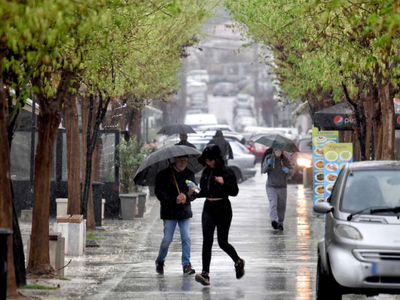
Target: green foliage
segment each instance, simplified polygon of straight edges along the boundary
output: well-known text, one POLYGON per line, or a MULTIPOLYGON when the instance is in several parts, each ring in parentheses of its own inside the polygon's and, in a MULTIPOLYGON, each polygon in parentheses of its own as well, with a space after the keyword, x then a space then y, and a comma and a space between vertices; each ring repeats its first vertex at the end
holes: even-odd
POLYGON ((23 289, 27 289, 44 290, 55 290, 59 288, 52 286, 35 285, 26 285, 20 288, 23 289))
POLYGON ((144 144, 143 142, 139 142, 133 137, 128 141, 122 140, 117 148, 119 152, 119 162, 116 163, 120 168, 120 187, 121 193, 127 193, 138 192, 138 188, 135 184, 133 180, 136 172, 144 160, 152 151, 152 149, 147 149, 143 148, 144 144))
POLYGON ((95 236, 93 232, 92 231, 88 233, 86 237, 86 240, 106 240, 106 238, 100 237, 95 236))
POLYGON ((282 90, 293 99, 306 99, 311 93, 317 96, 328 91, 333 95, 341 96, 341 81, 347 85, 351 96, 358 92, 357 82, 367 82, 371 85, 376 84, 376 71, 378 67, 384 78, 396 84, 400 77, 397 69, 398 63, 400 41, 398 37, 400 15, 394 10, 393 1, 379 0, 363 0, 349 1, 345 0, 325 1, 311 1, 297 0, 293 1, 279 0, 224 0, 225 4, 235 20, 242 23, 239 27, 246 35, 255 41, 264 43, 268 52, 272 53, 273 63, 266 61, 274 70, 279 80, 282 90))

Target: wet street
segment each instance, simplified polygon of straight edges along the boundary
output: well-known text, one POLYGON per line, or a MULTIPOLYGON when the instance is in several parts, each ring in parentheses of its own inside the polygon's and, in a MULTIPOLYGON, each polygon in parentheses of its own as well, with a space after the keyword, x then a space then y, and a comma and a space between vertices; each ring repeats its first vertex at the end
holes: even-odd
MULTIPOLYGON (((180 257, 181 253, 179 230, 177 230, 165 263, 165 273, 162 277, 156 273, 154 263, 162 237, 162 222, 159 218, 159 203, 154 197, 148 198, 148 208, 143 219, 136 219, 132 221, 104 220, 103 227, 107 230, 94 232, 96 236, 107 238, 99 241, 100 248, 87 248, 87 254, 80 258, 66 257, 66 263, 71 262, 65 269, 65 280, 49 280, 47 284, 60 285, 56 291, 42 291, 24 290, 25 294, 38 296, 44 299, 145 299, 151 300, 207 299, 245 299, 302 300, 315 299, 315 281, 317 258, 316 246, 323 233, 324 218, 313 215, 311 189, 298 185, 288 185, 288 203, 284 231, 276 231, 271 227, 269 219, 269 206, 265 190, 266 175, 261 175, 257 164, 257 175, 239 185, 240 191, 238 196, 231 199, 234 214, 230 234, 230 242, 246 262, 246 275, 240 280, 236 280, 233 262, 218 246, 215 238, 210 275, 211 286, 205 287, 195 281, 193 275, 183 275, 180 257)), ((193 218, 191 222, 192 254, 192 265, 196 272, 201 272, 201 250, 202 244, 201 215, 204 199, 197 199, 193 204, 193 218)), ((400 299, 399 296, 382 295, 371 299, 400 299)), ((363 299, 367 297, 356 295, 345 295, 342 299, 363 299)), ((27 232, 28 227, 22 224, 22 228, 27 232)))

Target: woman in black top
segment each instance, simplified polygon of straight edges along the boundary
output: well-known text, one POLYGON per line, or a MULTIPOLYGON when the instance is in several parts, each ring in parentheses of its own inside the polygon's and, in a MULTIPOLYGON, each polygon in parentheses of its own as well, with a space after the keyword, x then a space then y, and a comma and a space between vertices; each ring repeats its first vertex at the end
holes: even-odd
POLYGON ((228 243, 228 238, 230 226, 232 218, 232 210, 230 201, 228 196, 236 196, 239 191, 235 174, 232 169, 224 165, 224 161, 222 157, 220 149, 217 145, 209 145, 204 150, 198 161, 207 167, 203 171, 200 181, 201 192, 196 195, 196 198, 202 197, 206 198, 203 209, 202 216, 203 245, 202 250, 202 260, 203 268, 201 274, 196 274, 195 279, 204 285, 210 285, 209 271, 211 261, 212 249, 215 228, 217 228, 218 245, 231 257, 235 264, 236 278, 238 279, 243 278, 245 261, 239 257, 234 247, 228 243))

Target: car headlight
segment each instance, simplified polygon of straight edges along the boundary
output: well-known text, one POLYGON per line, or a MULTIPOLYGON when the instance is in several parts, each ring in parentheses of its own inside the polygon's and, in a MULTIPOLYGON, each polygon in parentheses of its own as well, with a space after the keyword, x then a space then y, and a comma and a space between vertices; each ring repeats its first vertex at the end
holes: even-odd
POLYGON ((310 168, 312 165, 312 160, 307 158, 298 158, 296 162, 298 166, 304 167, 306 168, 310 168))
POLYGON ((347 225, 337 225, 335 229, 335 233, 339 236, 345 238, 356 240, 362 240, 363 238, 360 232, 355 228, 351 226, 347 225))

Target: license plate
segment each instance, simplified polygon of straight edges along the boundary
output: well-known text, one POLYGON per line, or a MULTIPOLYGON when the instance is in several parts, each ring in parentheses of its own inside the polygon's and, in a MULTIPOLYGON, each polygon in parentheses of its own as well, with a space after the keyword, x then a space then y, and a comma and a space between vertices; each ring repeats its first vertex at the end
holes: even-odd
POLYGON ((400 262, 395 262, 397 263, 373 263, 372 266, 372 271, 373 275, 397 275, 397 277, 400 273, 400 262))

